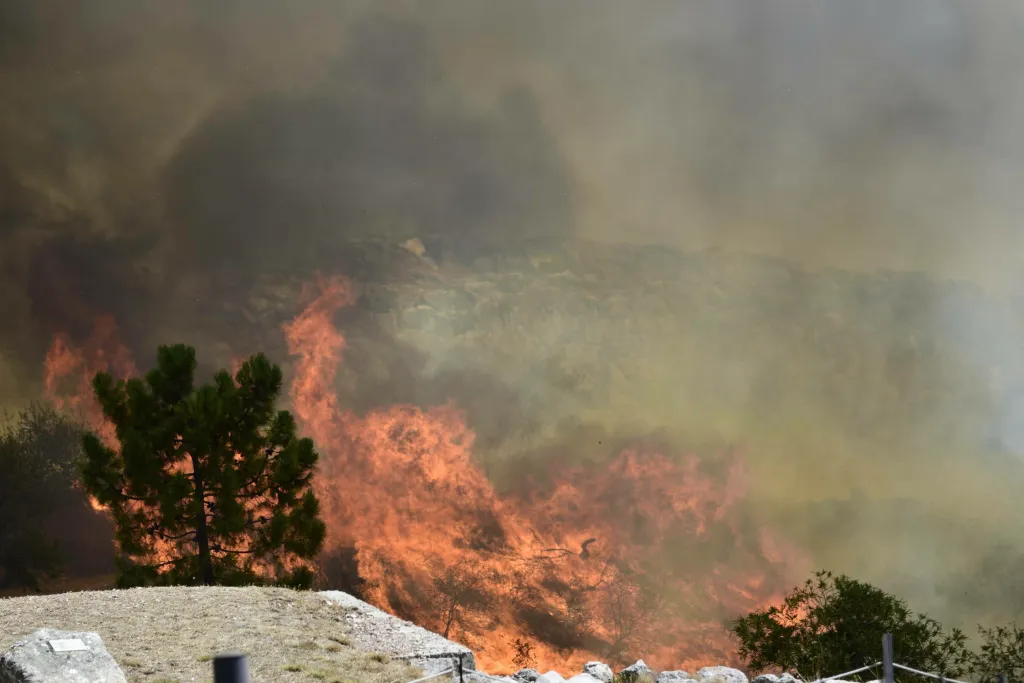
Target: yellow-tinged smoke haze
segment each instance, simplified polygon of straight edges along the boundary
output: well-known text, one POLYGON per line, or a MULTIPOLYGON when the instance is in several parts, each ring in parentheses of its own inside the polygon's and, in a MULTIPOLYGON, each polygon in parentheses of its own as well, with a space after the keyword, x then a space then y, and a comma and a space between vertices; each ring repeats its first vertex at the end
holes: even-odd
POLYGON ((14 407, 40 396, 43 357, 55 333, 85 344, 99 315, 113 315, 122 339, 144 368, 156 344, 188 340, 213 365, 261 348, 288 365, 280 324, 300 308, 290 294, 318 271, 351 277, 363 296, 338 322, 348 341, 339 399, 359 411, 402 401, 423 406, 455 402, 478 437, 474 455, 496 482, 509 467, 542 473, 556 462, 591 462, 628 440, 655 435, 680 453, 735 448, 746 464, 748 519, 783 530, 818 565, 846 571, 895 591, 940 618, 963 624, 1019 617, 1017 577, 1024 558, 1019 524, 1024 434, 1022 326, 1024 285, 1024 135, 1024 11, 1011 2, 741 0, 689 1, 326 2, 101 0, 71 5, 53 0, 15 0, 0 4, 0 316, 0 403, 14 407), (424 254, 412 257, 397 245, 420 238, 424 254))

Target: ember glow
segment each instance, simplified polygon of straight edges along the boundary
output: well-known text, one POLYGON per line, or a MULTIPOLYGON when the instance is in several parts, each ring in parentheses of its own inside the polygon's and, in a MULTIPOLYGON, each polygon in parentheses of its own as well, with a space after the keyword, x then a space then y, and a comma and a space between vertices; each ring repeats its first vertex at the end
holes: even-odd
MULTIPOLYGON (((745 515, 746 476, 742 458, 732 451, 711 456, 679 453, 657 439, 639 440, 608 460, 575 467, 552 461, 520 487, 501 494, 485 474, 474 451, 474 433, 456 404, 424 408, 407 405, 385 406, 360 415, 341 408, 334 382, 343 361, 345 337, 333 324, 333 313, 355 301, 350 283, 342 277, 323 278, 305 288, 302 311, 283 329, 294 361, 290 398, 305 434, 313 438, 322 456, 316 485, 329 531, 327 551, 355 551, 365 600, 474 648, 480 667, 491 672, 510 672, 525 665, 572 670, 593 657, 621 663, 640 656, 656 667, 693 667, 733 661, 735 648, 724 621, 776 601, 805 568, 801 553, 745 515)), ((76 349, 63 337, 56 338, 46 360, 47 393, 59 405, 86 411, 93 429, 110 431, 88 393, 87 375, 103 369, 135 374, 128 353, 114 343, 114 327, 104 320, 86 349, 76 349)))

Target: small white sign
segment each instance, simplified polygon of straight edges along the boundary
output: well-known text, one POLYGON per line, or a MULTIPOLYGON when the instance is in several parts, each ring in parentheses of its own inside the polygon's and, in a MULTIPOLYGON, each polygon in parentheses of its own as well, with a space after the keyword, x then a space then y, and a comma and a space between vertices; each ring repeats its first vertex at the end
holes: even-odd
POLYGON ((90 648, 80 639, 59 639, 57 640, 50 640, 49 643, 54 652, 63 652, 86 651, 90 648))

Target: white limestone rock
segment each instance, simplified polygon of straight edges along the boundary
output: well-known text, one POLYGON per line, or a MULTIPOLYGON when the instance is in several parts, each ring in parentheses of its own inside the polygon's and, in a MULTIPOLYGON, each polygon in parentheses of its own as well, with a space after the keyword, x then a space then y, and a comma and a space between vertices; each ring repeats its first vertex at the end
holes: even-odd
POLYGON ((582 671, 597 679, 603 683, 612 683, 614 676, 612 669, 605 663, 596 661, 592 661, 586 663, 583 667, 582 671))
POLYGON ((748 679, 744 673, 736 669, 722 666, 715 666, 711 667, 704 667, 697 672, 697 679, 703 683, 748 683, 748 679))
POLYGON ((116 662, 106 649, 98 633, 61 631, 52 629, 41 629, 14 644, 0 659, 0 683, 108 683, 126 683, 126 678, 116 662), (53 645, 51 641, 79 641, 85 648, 61 651, 53 645))
POLYGON ((538 677, 536 683, 566 683, 565 679, 557 671, 551 670, 538 677))
POLYGON ((621 683, 653 683, 655 679, 653 671, 647 666, 643 660, 638 660, 637 662, 619 672, 618 676, 621 683))
POLYGON ((567 683, 603 683, 601 680, 588 673, 580 673, 568 679, 567 683))
POLYGON ((694 680, 686 671, 680 670, 674 670, 660 672, 656 679, 656 683, 682 683, 691 682, 694 680))

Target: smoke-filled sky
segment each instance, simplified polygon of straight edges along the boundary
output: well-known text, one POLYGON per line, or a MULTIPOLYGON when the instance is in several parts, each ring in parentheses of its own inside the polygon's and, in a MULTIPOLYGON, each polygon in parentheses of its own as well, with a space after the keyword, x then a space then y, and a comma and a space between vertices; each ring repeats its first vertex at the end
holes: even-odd
POLYGON ((274 269, 322 269, 328 248, 353 235, 444 236, 457 258, 569 238, 770 253, 810 267, 906 268, 970 280, 994 289, 1024 292, 1024 233, 1016 227, 1024 205, 1017 183, 1024 168, 1024 85, 1024 12, 1010 2, 964 3, 947 0, 749 0, 613 2, 602 0, 524 1, 346 2, 97 0, 71 4, 54 0, 11 0, 0 4, 0 314, 8 327, 0 336, 0 397, 14 403, 38 383, 39 361, 52 332, 86 336, 96 313, 113 313, 127 334, 159 325, 168 291, 184 291, 196 274, 234 278, 274 269))
POLYGON ((765 250, 814 263, 935 269, 1020 286, 1015 275, 1022 253, 1015 221, 1020 209, 1015 181, 1024 157, 1018 126, 1024 109, 1020 86, 1022 13, 1011 4, 918 0, 819 3, 801 0, 700 2, 430 3, 136 2, 101 0, 72 8, 52 1, 4 3, 0 55, 3 231, 133 235, 155 229, 165 239, 189 232, 279 230, 285 200, 301 206, 303 223, 286 229, 310 239, 360 223, 360 213, 402 195, 407 215, 377 217, 380 221, 488 225, 491 230, 524 228, 509 216, 532 208, 532 230, 570 230, 594 239, 765 250), (523 165, 542 166, 546 176, 492 201, 440 196, 451 173, 483 185, 499 180, 478 167, 477 144, 492 144, 491 155, 509 154, 487 129, 503 127, 523 165), (246 169, 220 201, 247 196, 252 216, 217 205, 201 189, 246 169), (391 178, 361 204, 350 195, 359 175, 391 178), (289 195, 274 206, 259 206, 261 181, 289 195), (378 167, 353 170, 335 158, 371 155, 378 167), (369 135, 365 119, 384 105, 392 107, 393 119, 374 118, 369 135), (330 107, 344 101, 348 120, 340 122, 330 107))

